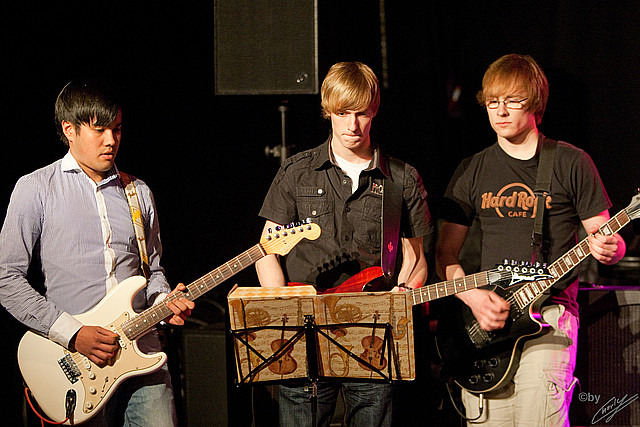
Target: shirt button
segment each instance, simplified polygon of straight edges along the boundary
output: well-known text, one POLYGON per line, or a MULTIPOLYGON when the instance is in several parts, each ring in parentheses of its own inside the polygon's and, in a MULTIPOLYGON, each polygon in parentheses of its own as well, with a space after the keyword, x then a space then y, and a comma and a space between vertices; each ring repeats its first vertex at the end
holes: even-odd
POLYGON ((310 213, 315 216, 316 214, 317 216, 317 211, 315 210, 314 210, 310 213))
POLYGON ((323 189, 319 188, 317 191, 318 194, 323 194, 323 189))
POLYGON ((350 239, 349 236, 344 236, 344 240, 347 241, 351 240, 350 239))
POLYGON ((345 185, 349 184, 348 183, 346 179, 341 182, 345 185))
POLYGON ((351 210, 349 206, 347 206, 346 208, 345 206, 345 211, 348 212, 352 211, 351 210))

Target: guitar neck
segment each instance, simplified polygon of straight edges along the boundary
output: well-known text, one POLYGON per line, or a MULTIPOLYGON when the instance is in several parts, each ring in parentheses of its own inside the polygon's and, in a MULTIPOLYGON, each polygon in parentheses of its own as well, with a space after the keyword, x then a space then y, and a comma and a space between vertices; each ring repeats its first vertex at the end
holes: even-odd
POLYGON ((122 324, 122 329, 126 336, 132 340, 144 334, 158 323, 169 316, 174 313, 166 306, 165 302, 177 300, 179 298, 184 298, 193 301, 226 280, 247 267, 253 264, 267 254, 260 243, 246 251, 188 285, 185 292, 169 295, 160 303, 154 305, 133 318, 122 324))
MULTIPOLYGON (((550 265, 548 269, 553 278, 540 281, 527 283, 514 293, 513 297, 521 309, 529 305, 572 269, 590 255, 590 251, 588 243, 588 238, 585 238, 565 254, 550 265)), ((598 232, 605 236, 613 235, 630 222, 630 219, 626 210, 623 210, 616 215, 599 228, 598 232)))
POLYGON ((419 304, 448 296, 487 285, 503 278, 504 274, 508 275, 507 279, 511 279, 511 272, 495 270, 485 271, 462 277, 414 289, 410 291, 412 305, 419 304))

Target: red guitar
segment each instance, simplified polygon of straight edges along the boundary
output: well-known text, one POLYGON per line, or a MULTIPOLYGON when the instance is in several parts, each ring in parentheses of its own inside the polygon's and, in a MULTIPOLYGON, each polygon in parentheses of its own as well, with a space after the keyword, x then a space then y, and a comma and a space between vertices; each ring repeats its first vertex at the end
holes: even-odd
POLYGON ((379 266, 374 266, 361 271, 341 284, 335 287, 319 292, 321 294, 354 292, 375 291, 389 291, 388 286, 383 280, 379 280, 383 275, 383 269, 379 266))

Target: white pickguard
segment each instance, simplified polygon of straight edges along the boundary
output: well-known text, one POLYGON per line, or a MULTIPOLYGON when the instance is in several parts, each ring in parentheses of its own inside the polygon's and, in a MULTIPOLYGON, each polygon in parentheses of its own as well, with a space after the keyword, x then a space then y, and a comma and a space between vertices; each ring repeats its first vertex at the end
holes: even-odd
MULTIPOLYGON (((71 353, 59 345, 33 332, 26 333, 19 344, 18 361, 24 380, 43 411, 54 421, 59 423, 67 419, 66 402, 69 391, 74 389, 76 396, 76 406, 66 424, 79 424, 88 420, 99 412, 121 382, 130 377, 154 372, 163 366, 167 356, 161 352, 147 355, 139 351, 135 338, 128 339, 121 324, 127 322, 126 332, 131 337, 139 337, 172 312, 165 306, 158 304, 138 314, 133 311, 131 303, 134 297, 146 284, 145 277, 133 276, 118 284, 90 311, 74 317, 85 325, 100 326, 119 333, 121 347, 110 365, 100 368, 78 352, 71 353)), ((167 299, 185 297, 192 301, 268 254, 286 255, 302 239, 316 240, 321 234, 320 226, 307 222, 277 228, 273 231, 263 235, 259 243, 187 286, 187 291, 179 295, 169 295, 167 299)))
MULTIPOLYGON (((31 392, 44 412, 56 423, 67 419, 65 402, 68 390, 73 389, 76 393, 76 406, 71 419, 64 424, 78 424, 88 420, 100 411, 120 383, 127 378, 153 372, 162 367, 166 361, 165 353, 143 354, 138 348, 135 340, 129 341, 124 334, 120 334, 120 348, 110 365, 100 368, 78 352, 70 352, 63 347, 33 332, 27 332, 20 342, 18 349, 18 360, 21 372, 31 392), (78 367, 77 380, 73 384, 58 361, 66 357, 72 367, 78 367)), ((73 317, 86 325, 101 326, 114 331, 124 322, 136 316, 131 306, 131 302, 136 293, 146 285, 145 277, 133 276, 123 281, 114 288, 92 310, 73 317)))

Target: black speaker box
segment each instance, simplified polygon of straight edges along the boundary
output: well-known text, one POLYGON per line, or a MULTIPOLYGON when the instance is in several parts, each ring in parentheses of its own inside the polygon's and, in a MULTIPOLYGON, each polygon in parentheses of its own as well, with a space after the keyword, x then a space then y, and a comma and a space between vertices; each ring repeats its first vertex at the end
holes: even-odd
POLYGON ((231 94, 318 94, 317 13, 317 0, 215 0, 214 20, 215 80, 215 93, 220 95, 231 94))
POLYGON ((640 426, 640 403, 638 399, 640 391, 640 305, 623 305, 619 303, 616 291, 580 290, 578 300, 580 307, 580 324, 577 359, 575 374, 580 383, 574 390, 570 410, 570 420, 572 426, 604 425, 609 426, 640 426))
POLYGON ((170 354, 170 367, 180 427, 229 426, 247 426, 251 424, 251 405, 249 389, 239 389, 235 386, 233 358, 228 353, 227 336, 223 328, 185 328, 173 328, 170 345, 173 350, 170 354))

